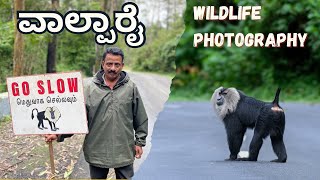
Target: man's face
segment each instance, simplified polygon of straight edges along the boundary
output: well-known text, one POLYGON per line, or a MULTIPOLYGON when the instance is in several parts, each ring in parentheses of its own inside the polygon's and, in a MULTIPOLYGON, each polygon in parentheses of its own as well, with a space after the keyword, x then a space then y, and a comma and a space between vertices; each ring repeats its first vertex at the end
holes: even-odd
POLYGON ((105 76, 107 80, 112 81, 116 80, 119 76, 121 72, 124 65, 124 63, 122 61, 122 57, 119 55, 107 54, 105 58, 102 62, 102 66, 105 73, 105 76))

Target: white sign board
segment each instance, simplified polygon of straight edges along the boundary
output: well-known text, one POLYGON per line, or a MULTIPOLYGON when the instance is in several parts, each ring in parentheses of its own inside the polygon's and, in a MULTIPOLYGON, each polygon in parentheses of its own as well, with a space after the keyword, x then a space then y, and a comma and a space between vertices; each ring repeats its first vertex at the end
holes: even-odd
POLYGON ((18 135, 37 134, 67 134, 88 133, 87 121, 83 90, 83 82, 80 72, 72 72, 68 73, 63 73, 25 76, 7 78, 7 82, 14 134, 18 135))

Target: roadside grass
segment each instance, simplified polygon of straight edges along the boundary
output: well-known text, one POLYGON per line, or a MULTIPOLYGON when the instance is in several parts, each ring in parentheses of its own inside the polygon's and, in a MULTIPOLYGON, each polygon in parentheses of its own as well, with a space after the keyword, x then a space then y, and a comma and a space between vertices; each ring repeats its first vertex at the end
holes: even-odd
POLYGON ((168 102, 176 102, 193 101, 199 102, 203 101, 207 101, 210 100, 211 96, 211 95, 207 93, 205 94, 200 94, 190 90, 184 89, 180 89, 178 90, 172 90, 169 97, 168 102))
MULTIPOLYGON (((302 103, 315 104, 320 103, 320 87, 302 86, 297 88, 282 88, 280 95, 280 102, 298 102, 302 103)), ((180 101, 210 101, 212 94, 214 90, 209 89, 207 93, 202 93, 196 92, 187 88, 185 89, 174 89, 170 92, 169 102, 180 101)), ((263 101, 269 102, 273 100, 277 89, 277 87, 260 87, 253 89, 240 89, 247 95, 263 101)))
POLYGON ((3 116, 0 120, 0 129, 1 127, 2 126, 11 121, 11 116, 7 115, 3 116))
MULTIPOLYGON (((18 178, 19 179, 41 179, 50 178, 51 176, 49 153, 48 145, 44 141, 44 137, 40 135, 17 136, 13 134, 10 116, 4 116, 0 122, 0 179, 5 178, 14 179, 18 178)), ((68 179, 79 156, 83 142, 84 135, 76 135, 65 140, 65 142, 61 143, 53 142, 56 174, 55 178, 60 179, 68 179)))
MULTIPOLYGON (((297 87, 293 88, 287 88, 285 87, 281 89, 280 97, 280 101, 285 102, 296 102, 312 104, 320 103, 320 90, 319 92, 320 87, 304 86, 297 87)), ((274 98, 277 88, 278 87, 260 87, 253 90, 248 90, 248 95, 252 96, 253 97, 257 97, 265 101, 272 101, 274 98)))
POLYGON ((6 92, 7 90, 7 86, 5 82, 4 84, 0 84, 0 93, 6 92))

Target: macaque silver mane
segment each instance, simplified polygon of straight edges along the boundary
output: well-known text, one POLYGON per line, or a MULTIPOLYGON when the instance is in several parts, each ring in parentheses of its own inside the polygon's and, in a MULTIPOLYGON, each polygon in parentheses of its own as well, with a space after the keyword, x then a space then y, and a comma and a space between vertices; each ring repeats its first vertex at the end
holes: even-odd
POLYGON ((273 102, 264 102, 245 95, 244 93, 234 88, 226 88, 220 87, 214 91, 211 100, 215 111, 224 124, 225 126, 230 154, 228 160, 257 161, 259 153, 263 143, 263 139, 267 138, 270 134, 273 150, 278 158, 271 162, 286 162, 287 158, 286 150, 283 139, 285 127, 285 115, 283 110, 279 104, 280 87, 277 91, 273 102), (254 134, 249 147, 249 158, 236 158, 239 152, 242 144, 243 138, 247 128, 254 128, 254 134))

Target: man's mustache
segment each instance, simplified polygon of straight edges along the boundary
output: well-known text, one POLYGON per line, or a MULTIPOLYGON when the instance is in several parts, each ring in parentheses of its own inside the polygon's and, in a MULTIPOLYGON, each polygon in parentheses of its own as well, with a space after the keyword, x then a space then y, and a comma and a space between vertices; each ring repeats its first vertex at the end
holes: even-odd
POLYGON ((110 70, 109 72, 108 70, 108 74, 116 74, 116 71, 114 71, 110 70))

